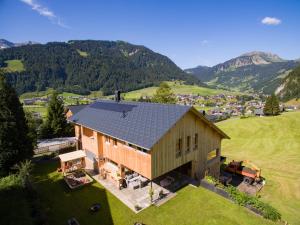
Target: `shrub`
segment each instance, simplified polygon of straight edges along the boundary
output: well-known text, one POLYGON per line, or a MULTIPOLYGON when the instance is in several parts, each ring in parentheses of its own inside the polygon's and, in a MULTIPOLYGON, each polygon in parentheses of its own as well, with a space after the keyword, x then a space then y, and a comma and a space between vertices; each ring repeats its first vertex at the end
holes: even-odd
POLYGON ((205 180, 209 183, 216 185, 218 181, 217 180, 217 179, 211 176, 205 176, 205 180))
POLYGON ((0 179, 0 190, 5 190, 17 187, 20 187, 21 185, 21 181, 19 176, 15 174, 14 174, 1 178, 0 179))
POLYGON ((244 193, 239 191, 234 187, 233 186, 229 186, 224 189, 229 193, 229 194, 232 199, 238 204, 244 206, 250 206, 260 211, 263 217, 267 219, 269 219, 273 221, 276 221, 281 219, 281 214, 274 208, 268 204, 261 201, 260 201, 258 197, 250 196, 244 193))

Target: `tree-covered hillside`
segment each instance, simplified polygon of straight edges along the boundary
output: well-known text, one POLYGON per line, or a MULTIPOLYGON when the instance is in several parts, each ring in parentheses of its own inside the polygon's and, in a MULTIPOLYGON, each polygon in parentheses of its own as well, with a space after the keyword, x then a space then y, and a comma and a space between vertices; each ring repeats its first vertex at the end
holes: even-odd
POLYGON ((279 96, 283 98, 285 100, 289 100, 294 98, 299 99, 300 99, 300 66, 298 66, 291 72, 288 75, 284 80, 281 86, 281 87, 278 88, 278 92, 279 96))
POLYGON ((30 91, 42 91, 49 87, 56 89, 75 93, 86 94, 90 91, 97 90, 102 90, 104 94, 111 94, 116 89, 120 89, 125 92, 154 85, 162 81, 175 79, 179 80, 183 80, 190 84, 202 84, 199 80, 193 76, 185 73, 178 67, 167 57, 154 52, 143 46, 134 45, 121 41, 96 41, 89 40, 85 41, 53 42, 44 45, 40 44, 30 45, 5 49, 0 51, 0 66, 5 70, 8 81, 15 87, 19 94, 30 91), (8 68, 8 62, 12 60, 19 60, 19 63, 23 64, 24 70, 20 71, 8 68))
POLYGON ((235 89, 241 91, 257 91, 269 94, 273 93, 280 84, 286 75, 300 63, 295 60, 284 60, 275 54, 260 52, 250 52, 229 60, 223 63, 221 63, 212 67, 207 67, 199 66, 195 68, 187 69, 185 71, 196 76, 202 81, 209 83, 209 84, 226 88, 235 89))

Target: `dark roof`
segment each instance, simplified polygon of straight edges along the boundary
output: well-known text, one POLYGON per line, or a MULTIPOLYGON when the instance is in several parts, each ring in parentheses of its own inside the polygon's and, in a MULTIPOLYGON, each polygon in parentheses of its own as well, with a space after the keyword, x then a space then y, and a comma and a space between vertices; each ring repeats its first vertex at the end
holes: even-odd
POLYGON ((119 102, 102 100, 93 103, 87 106, 77 113, 68 119, 73 122, 87 127, 105 134, 147 149, 150 149, 174 124, 192 107, 172 104, 160 104, 141 102, 119 102))
POLYGON ((88 105, 89 104, 83 104, 79 105, 70 105, 66 107, 71 111, 73 115, 80 111, 88 105))
POLYGON ((74 123, 84 126, 102 133, 130 143, 149 150, 157 141, 161 139, 166 132, 185 114, 190 110, 194 112, 198 116, 209 126, 220 134, 223 138, 229 138, 229 137, 194 108, 190 106, 171 104, 161 104, 142 102, 118 102, 106 100, 102 100, 93 103, 85 107, 68 119, 74 123))

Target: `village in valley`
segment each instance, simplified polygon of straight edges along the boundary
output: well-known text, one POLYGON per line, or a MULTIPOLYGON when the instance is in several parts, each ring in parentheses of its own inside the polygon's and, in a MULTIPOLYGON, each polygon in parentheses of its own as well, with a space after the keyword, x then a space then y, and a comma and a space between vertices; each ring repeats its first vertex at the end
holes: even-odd
MULTIPOLYGON (((245 94, 228 94, 228 93, 212 95, 188 94, 179 94, 175 94, 177 104, 193 106, 206 115, 209 120, 216 122, 228 119, 232 117, 238 117, 245 118, 255 116, 264 116, 264 110, 265 101, 268 95, 262 94, 253 94, 249 93, 245 94)), ((25 98, 23 100, 24 108, 32 111, 36 118, 41 118, 45 116, 40 110, 34 111, 37 109, 45 108, 47 105, 50 98, 46 96, 39 97, 25 98)), ((74 95, 61 95, 60 97, 65 103, 66 108, 70 105, 88 104, 101 99, 114 99, 110 96, 106 97, 102 96, 98 98, 94 96, 88 96, 74 95)), ((280 103, 280 111, 293 111, 300 108, 300 104, 290 104, 280 103)), ((127 99, 130 101, 139 101, 144 102, 151 101, 151 97, 147 96, 142 96, 138 99, 127 99)))

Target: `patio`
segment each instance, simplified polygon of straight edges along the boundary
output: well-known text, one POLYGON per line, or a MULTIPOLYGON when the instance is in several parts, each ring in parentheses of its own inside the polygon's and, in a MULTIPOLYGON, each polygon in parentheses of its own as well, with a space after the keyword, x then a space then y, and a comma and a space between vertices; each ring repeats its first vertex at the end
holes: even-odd
MULTIPOLYGON (((92 177, 120 200, 132 210, 137 213, 150 206, 151 205, 149 191, 151 187, 151 182, 149 182, 144 186, 140 186, 136 188, 133 186, 129 186, 126 188, 119 189, 117 185, 109 179, 104 179, 98 174, 92 176, 92 177)), ((198 186, 191 178, 187 176, 174 171, 172 171, 158 178, 154 179, 152 183, 153 197, 153 205, 159 206, 163 204, 175 196, 176 196, 176 191, 187 185, 191 184, 194 186, 198 186)))
MULTIPOLYGON (((110 180, 106 179, 102 179, 98 174, 93 176, 93 178, 109 191, 125 204, 127 206, 136 213, 137 213, 151 205, 150 200, 149 191, 151 187, 151 183, 149 182, 146 186, 142 187, 136 189, 128 187, 129 188, 124 188, 120 190, 118 186, 110 180)), ((161 202, 165 202, 170 199, 176 195, 176 193, 173 193, 166 189, 153 182, 152 183, 152 189, 154 193, 153 196, 153 204, 158 205, 160 205, 161 202), (164 197, 165 198, 160 198, 160 192, 163 191, 164 197)))

